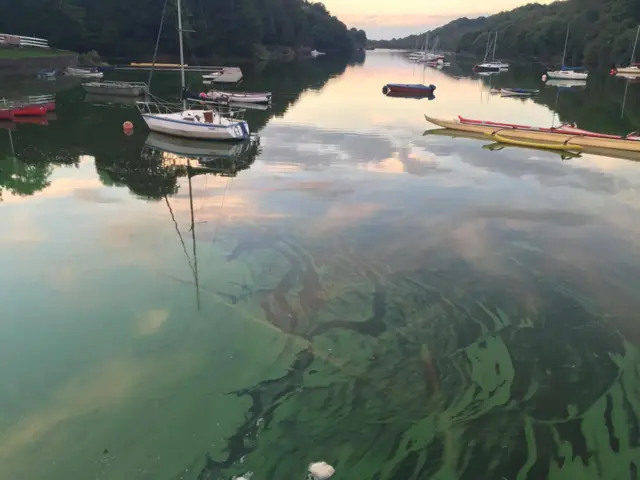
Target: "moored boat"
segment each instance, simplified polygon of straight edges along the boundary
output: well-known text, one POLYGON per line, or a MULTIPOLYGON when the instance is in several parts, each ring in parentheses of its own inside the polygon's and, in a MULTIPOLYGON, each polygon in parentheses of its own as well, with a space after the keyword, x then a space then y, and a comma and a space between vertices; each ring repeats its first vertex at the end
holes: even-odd
POLYGON ((512 140, 557 143, 574 146, 581 146, 587 148, 603 148, 607 149, 640 152, 640 136, 634 135, 623 137, 590 132, 575 128, 568 130, 563 127, 556 129, 551 129, 503 123, 463 119, 449 121, 438 119, 425 115, 425 119, 429 122, 440 127, 455 130, 486 135, 493 135, 498 134, 502 137, 512 140))
MULTIPOLYGON (((267 104, 271 102, 272 94, 269 92, 228 92, 216 90, 212 90, 204 94, 205 98, 215 101, 221 101, 229 103, 248 103, 267 104)), ((202 93, 199 97, 202 98, 202 93)))
MULTIPOLYGON (((249 138, 250 134, 248 123, 241 118, 245 110, 229 108, 225 110, 221 107, 214 109, 199 108, 187 108, 187 102, 183 101, 181 105, 170 104, 170 103, 160 101, 145 101, 137 102, 136 105, 143 119, 151 131, 179 137, 206 140, 245 140, 249 138)), ((184 65, 184 59, 183 30, 181 0, 176 0, 180 51, 180 67, 182 92, 186 92, 186 79, 184 65)))
POLYGON ((95 68, 89 68, 67 67, 65 70, 65 75, 88 79, 99 79, 103 78, 104 74, 95 68))
POLYGON ((103 81, 98 82, 87 82, 82 84, 83 89, 88 93, 102 95, 111 95, 131 97, 137 97, 145 95, 148 91, 148 87, 146 83, 140 82, 103 81))
POLYGON ((42 106, 34 105, 27 105, 25 106, 20 106, 12 107, 11 110, 14 117, 34 117, 45 116, 47 112, 46 108, 42 106))
POLYGON ((9 108, 0 108, 0 120, 13 120, 14 118, 13 110, 9 108))
POLYGON ((588 76, 588 72, 582 67, 569 67, 565 65, 567 50, 570 29, 570 25, 568 25, 566 35, 561 69, 559 70, 547 71, 545 75, 548 79, 571 80, 587 80, 588 76))
POLYGON ((509 96, 518 96, 523 97, 534 96, 539 94, 539 90, 535 89, 515 88, 503 88, 499 90, 500 95, 504 97, 509 96))
POLYGON ((383 87, 382 92, 383 94, 387 95, 390 93, 396 93, 423 94, 426 96, 432 95, 436 89, 436 85, 412 84, 388 84, 383 87))
POLYGON ((241 81, 243 77, 243 73, 239 67, 210 67, 207 74, 202 75, 203 82, 220 83, 237 83, 241 81))
POLYGON ((635 63, 635 57, 638 41, 640 37, 640 25, 637 31, 631 56, 629 66, 624 67, 614 68, 614 73, 618 75, 624 76, 628 76, 633 77, 640 76, 640 63, 635 63))

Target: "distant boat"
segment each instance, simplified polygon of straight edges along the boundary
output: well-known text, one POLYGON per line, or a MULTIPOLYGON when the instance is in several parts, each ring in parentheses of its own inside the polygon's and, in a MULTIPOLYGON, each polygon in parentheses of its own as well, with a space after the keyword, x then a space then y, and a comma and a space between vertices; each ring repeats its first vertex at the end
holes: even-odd
POLYGON ((64 72, 65 75, 88 79, 99 79, 103 78, 104 74, 100 72, 95 68, 87 68, 67 67, 64 72))
POLYGON ((640 27, 639 25, 637 32, 631 57, 630 61, 629 66, 625 67, 616 68, 615 73, 622 76, 635 77, 640 76, 640 63, 635 63, 635 57, 638 40, 640 36, 640 27))
POLYGON ((53 69, 43 69, 45 70, 40 70, 37 74, 37 78, 42 79, 55 79, 55 78, 57 74, 57 70, 53 69))
POLYGON ((238 67, 209 67, 208 72, 202 76, 203 81, 207 82, 216 83, 237 83, 241 81, 243 77, 242 70, 238 67))
POLYGON ((311 51, 311 55, 313 58, 317 58, 317 57, 326 55, 326 53, 325 52, 321 52, 314 49, 314 50, 311 51))
POLYGON ((131 97, 138 97, 148 93, 148 87, 146 83, 138 82, 105 81, 104 81, 99 82, 87 82, 82 84, 83 89, 88 93, 102 95, 111 95, 131 97))
POLYGON ((573 87, 579 88, 586 87, 587 84, 585 79, 578 80, 564 79, 551 79, 544 84, 547 86, 554 86, 558 88, 575 88, 573 87))
POLYGON ((550 79, 573 80, 586 80, 588 77, 588 72, 582 67, 567 67, 565 64, 570 28, 568 24, 566 36, 563 56, 562 65, 561 69, 556 71, 550 71, 546 72, 546 76, 550 79))
MULTIPOLYGON (((501 64, 495 61, 491 62, 488 61, 489 52, 492 44, 494 45, 494 52, 493 54, 495 58, 495 44, 492 40, 492 36, 490 32, 487 42, 484 59, 482 63, 474 66, 473 71, 480 73, 498 73, 504 68, 501 68, 501 64)), ((497 32, 496 34, 496 42, 497 40, 497 32)))

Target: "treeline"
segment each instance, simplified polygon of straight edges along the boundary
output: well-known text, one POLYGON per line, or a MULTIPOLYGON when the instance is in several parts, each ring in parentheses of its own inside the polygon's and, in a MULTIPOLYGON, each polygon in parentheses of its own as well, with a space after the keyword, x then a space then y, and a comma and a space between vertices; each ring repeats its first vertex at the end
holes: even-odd
MULTIPOLYGON (((199 58, 226 57, 252 57, 258 49, 284 47, 294 50, 304 48, 332 52, 348 53, 365 45, 367 40, 365 31, 348 28, 337 18, 329 13, 323 4, 299 0, 182 0, 184 28, 191 31, 187 36, 187 50, 199 58)), ((177 0, 20 0, 0 2, 0 32, 47 38, 53 46, 83 53, 93 50, 108 58, 142 59, 152 55, 165 1, 167 10, 160 48, 162 55, 175 55, 178 51, 176 27, 177 0)))
MULTIPOLYGON (((571 26, 567 59, 567 63, 578 64, 592 64, 625 63, 629 61, 640 17, 640 0, 567 0, 553 3, 549 5, 531 4, 506 12, 476 19, 460 19, 430 32, 431 37, 439 36, 443 49, 463 53, 480 54, 484 53, 488 36, 492 32, 499 32, 497 56, 509 58, 517 57, 543 60, 558 59, 562 55, 567 27, 571 26)), ((372 43, 376 46, 385 48, 414 48, 416 36, 372 43)))

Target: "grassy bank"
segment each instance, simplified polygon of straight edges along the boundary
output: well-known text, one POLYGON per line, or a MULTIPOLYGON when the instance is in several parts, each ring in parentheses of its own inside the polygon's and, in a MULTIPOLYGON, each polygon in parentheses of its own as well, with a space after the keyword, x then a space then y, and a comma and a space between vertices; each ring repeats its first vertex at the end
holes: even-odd
POLYGON ((35 48, 0 48, 0 59, 16 59, 40 57, 54 57, 66 55, 74 55, 74 53, 69 51, 62 50, 35 48))

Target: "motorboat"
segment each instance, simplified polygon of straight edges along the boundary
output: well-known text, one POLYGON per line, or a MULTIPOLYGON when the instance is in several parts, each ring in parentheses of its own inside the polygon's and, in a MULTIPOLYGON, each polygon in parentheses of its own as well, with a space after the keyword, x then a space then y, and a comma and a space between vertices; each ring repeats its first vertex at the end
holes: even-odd
POLYGON ((314 49, 314 50, 311 51, 311 56, 314 58, 321 57, 319 56, 324 56, 327 54, 324 52, 322 52, 314 49))
POLYGON ((140 82, 103 81, 98 82, 86 82, 82 84, 83 89, 89 94, 108 95, 113 95, 123 97, 139 97, 148 93, 148 87, 146 83, 140 82))

